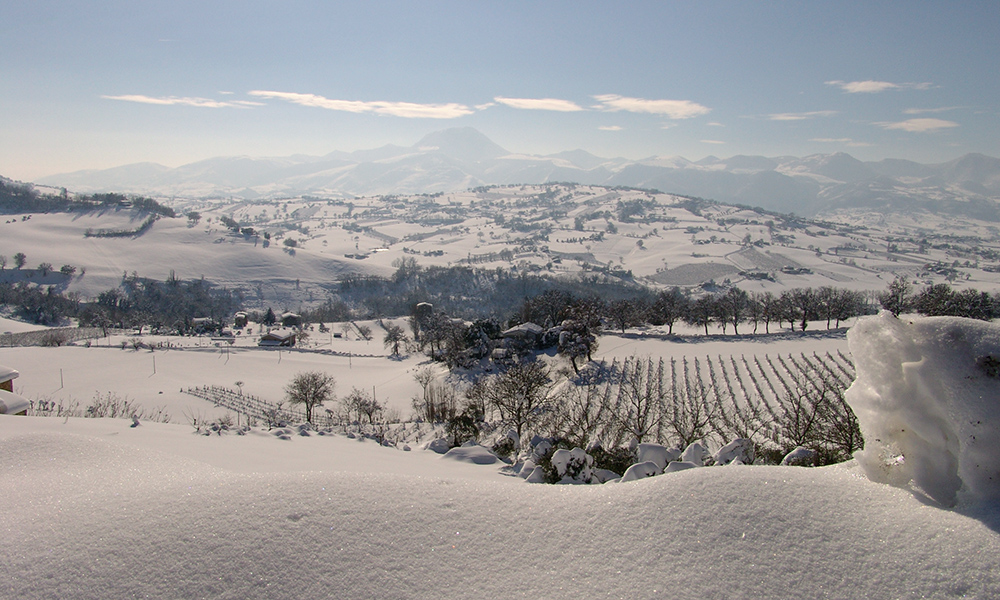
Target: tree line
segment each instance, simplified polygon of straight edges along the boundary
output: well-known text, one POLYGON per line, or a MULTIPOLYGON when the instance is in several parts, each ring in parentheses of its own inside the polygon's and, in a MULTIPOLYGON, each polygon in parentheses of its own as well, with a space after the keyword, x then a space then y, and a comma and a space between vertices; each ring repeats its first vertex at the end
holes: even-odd
POLYGON ((63 188, 59 194, 42 194, 29 184, 21 184, 0 178, 0 213, 11 214, 60 212, 89 210, 112 207, 134 208, 143 211, 167 217, 176 217, 175 211, 151 198, 113 193, 104 193, 71 195, 63 188))

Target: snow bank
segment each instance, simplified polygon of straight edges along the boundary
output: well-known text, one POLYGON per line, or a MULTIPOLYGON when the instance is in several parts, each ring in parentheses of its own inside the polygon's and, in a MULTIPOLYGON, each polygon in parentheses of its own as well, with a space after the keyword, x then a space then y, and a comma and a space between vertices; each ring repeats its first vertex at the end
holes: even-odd
POLYGON ((855 455, 870 480, 904 486, 912 482, 933 499, 946 506, 955 505, 960 496, 971 502, 1000 500, 1000 326, 979 321, 949 317, 920 318, 908 323, 885 313, 859 321, 848 333, 848 342, 856 364, 857 378, 845 396, 858 418, 866 446, 855 455))
POLYGON ((36 599, 173 598, 515 598, 762 598, 1000 598, 1000 536, 978 520, 925 505, 904 490, 873 484, 850 467, 695 469, 620 486, 531 486, 482 466, 442 460, 433 452, 401 452, 336 436, 293 437, 290 442, 263 435, 201 437, 184 426, 149 424, 131 430, 125 420, 0 417, 0 557, 0 598, 36 599), (245 471, 257 464, 269 471, 245 471))

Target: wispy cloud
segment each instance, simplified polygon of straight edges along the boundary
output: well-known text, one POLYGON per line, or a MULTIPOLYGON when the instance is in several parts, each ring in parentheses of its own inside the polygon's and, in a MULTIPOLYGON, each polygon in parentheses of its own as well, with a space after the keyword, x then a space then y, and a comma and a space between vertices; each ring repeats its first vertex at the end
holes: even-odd
POLYGON ((724 141, 716 140, 706 140, 700 140, 701 143, 720 145, 725 144, 725 142, 724 141))
POLYGON ((566 100, 550 98, 531 99, 525 98, 517 98, 495 97, 495 102, 514 108, 530 110, 543 110, 563 112, 574 112, 586 110, 573 102, 566 100))
POLYGON ((716 127, 724 127, 726 126, 721 123, 717 122, 710 122, 705 125, 716 127))
POLYGON ((934 85, 930 82, 910 83, 896 83, 870 80, 847 82, 838 80, 824 82, 828 85, 839 87, 846 93, 877 93, 889 90, 925 90, 930 88, 934 85))
POLYGON ((870 143, 856 141, 851 138, 812 138, 808 141, 823 143, 833 143, 840 144, 852 147, 871 147, 870 143))
POLYGON ((960 126, 956 122, 932 118, 916 118, 898 122, 879 122, 875 124, 887 129, 892 130, 901 130, 911 132, 931 132, 960 126))
POLYGON ((209 108, 246 108, 254 106, 262 106, 262 103, 250 101, 222 101, 210 99, 194 97, 177 97, 173 96, 165 97, 153 97, 142 95, 121 95, 115 96, 103 95, 102 98, 107 99, 157 105, 178 105, 209 108))
POLYGON ((780 113, 765 115, 769 120, 776 121, 796 121, 817 118, 823 118, 832 116, 837 114, 837 111, 827 110, 822 111, 815 111, 796 113, 780 113))
POLYGON ((612 111, 623 111, 663 115, 673 119, 685 119, 699 116, 709 113, 711 109, 697 103, 686 100, 655 100, 626 97, 610 94, 592 96, 601 104, 595 108, 612 111))
POLYGON ((904 114, 912 115, 934 113, 939 113, 946 112, 958 109, 962 107, 953 106, 951 107, 925 108, 910 108, 903 111, 904 114))
POLYGON ((622 130, 622 127, 616 125, 612 125, 610 126, 599 126, 598 128, 599 130, 608 131, 618 131, 622 130))
POLYGON ((299 105, 353 113, 366 113, 407 118, 422 118, 451 119, 471 114, 475 112, 467 106, 455 103, 439 104, 423 104, 404 102, 336 100, 313 94, 259 90, 253 90, 248 94, 256 97, 285 100, 299 105))

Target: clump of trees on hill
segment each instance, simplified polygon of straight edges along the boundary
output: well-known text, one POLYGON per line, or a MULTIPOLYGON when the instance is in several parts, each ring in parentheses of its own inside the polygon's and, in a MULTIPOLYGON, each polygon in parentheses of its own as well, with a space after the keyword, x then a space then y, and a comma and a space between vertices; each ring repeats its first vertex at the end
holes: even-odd
POLYGON ((882 307, 897 316, 903 313, 914 312, 928 316, 954 316, 984 320, 990 320, 1000 317, 1000 296, 994 295, 974 289, 955 290, 948 284, 936 284, 925 288, 914 294, 912 286, 907 279, 898 276, 878 298, 882 307))
POLYGON ((40 194, 32 185, 16 183, 0 178, 0 213, 10 214, 79 211, 118 207, 123 208, 133 208, 141 211, 172 218, 177 216, 174 210, 150 198, 114 193, 101 193, 89 195, 71 195, 64 189, 58 194, 40 194))
POLYGON ((81 306, 78 316, 82 325, 102 327, 126 327, 141 328, 145 326, 160 330, 184 334, 193 330, 192 318, 205 317, 212 319, 209 325, 201 324, 202 329, 220 330, 234 313, 241 308, 243 299, 239 292, 217 287, 203 280, 182 281, 172 275, 164 282, 141 278, 134 272, 130 275, 123 275, 122 286, 100 293, 96 301, 81 306))
POLYGON ((26 280, 18 283, 0 283, 0 304, 12 307, 15 315, 30 322, 48 325, 56 324, 67 318, 78 318, 81 326, 92 326, 104 328, 148 327, 183 334, 193 330, 192 318, 207 317, 213 321, 202 329, 221 329, 230 316, 242 306, 243 298, 238 292, 214 286, 202 280, 182 281, 174 277, 162 282, 141 278, 134 272, 130 275, 123 275, 122 286, 102 292, 94 301, 84 302, 76 292, 62 293, 54 286, 31 285, 26 280))

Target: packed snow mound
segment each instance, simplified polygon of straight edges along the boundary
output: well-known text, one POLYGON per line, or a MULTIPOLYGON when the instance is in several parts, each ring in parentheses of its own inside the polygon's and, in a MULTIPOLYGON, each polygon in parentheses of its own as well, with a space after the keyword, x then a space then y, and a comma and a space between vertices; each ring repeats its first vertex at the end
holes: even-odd
POLYGON ((807 470, 786 467, 702 468, 622 485, 528 486, 515 477, 469 479, 492 468, 441 460, 431 452, 406 453, 327 435, 278 442, 271 436, 192 436, 188 427, 150 424, 130 430, 128 420, 0 418, 0 557, 0 598, 36 599, 173 598, 507 598, 762 598, 1000 598, 1000 536, 979 520, 926 505, 906 491, 871 483, 849 464, 807 470), (308 466, 310 470, 247 472, 247 449, 258 459, 273 451, 288 464, 308 466), (420 465, 438 470, 411 475, 398 472, 420 465))
POLYGON ((483 465, 490 465, 498 462, 498 458, 486 448, 480 445, 469 445, 452 448, 445 453, 441 458, 483 465))
POLYGON ((634 481, 656 476, 662 474, 663 469, 660 468, 658 464, 652 461, 643 461, 645 462, 636 463, 630 466, 621 477, 620 482, 623 483, 634 481))
POLYGON ((866 448, 855 455, 870 480, 903 486, 913 483, 934 500, 946 506, 954 506, 959 499, 973 503, 1000 500, 1000 326, 980 321, 950 317, 933 317, 902 321, 887 312, 860 321, 848 332, 848 342, 856 364, 857 378, 845 396, 859 420, 866 448))
POLYGON ((681 454, 681 450, 666 447, 658 444, 650 443, 639 443, 636 449, 636 463, 652 462, 657 466, 658 470, 657 474, 662 473, 668 463, 678 459, 681 454))

